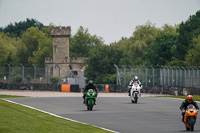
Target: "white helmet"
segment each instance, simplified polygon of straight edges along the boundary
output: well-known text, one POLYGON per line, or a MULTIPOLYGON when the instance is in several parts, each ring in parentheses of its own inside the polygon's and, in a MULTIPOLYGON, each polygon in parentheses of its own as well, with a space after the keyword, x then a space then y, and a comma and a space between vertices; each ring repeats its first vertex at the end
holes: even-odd
POLYGON ((138 76, 134 76, 133 80, 138 80, 138 76))

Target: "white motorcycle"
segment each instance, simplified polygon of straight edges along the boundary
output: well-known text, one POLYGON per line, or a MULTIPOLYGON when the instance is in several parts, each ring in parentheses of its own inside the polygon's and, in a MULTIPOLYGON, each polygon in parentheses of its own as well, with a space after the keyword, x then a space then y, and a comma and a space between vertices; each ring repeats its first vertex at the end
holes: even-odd
POLYGON ((140 91, 142 88, 143 87, 136 82, 133 83, 130 93, 130 96, 132 103, 137 103, 139 97, 141 97, 140 91))

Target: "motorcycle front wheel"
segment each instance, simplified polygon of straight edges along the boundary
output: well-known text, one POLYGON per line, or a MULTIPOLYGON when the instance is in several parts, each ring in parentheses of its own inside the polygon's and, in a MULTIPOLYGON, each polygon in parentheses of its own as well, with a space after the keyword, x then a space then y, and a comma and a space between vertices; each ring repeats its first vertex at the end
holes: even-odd
POLYGON ((137 103, 138 97, 138 95, 136 93, 134 99, 135 99, 135 103, 137 103))
POLYGON ((192 117, 188 119, 190 126, 191 131, 195 130, 194 129, 195 119, 192 117))
POLYGON ((131 102, 134 103, 134 100, 131 99, 131 102))
POLYGON ((186 126, 185 126, 187 131, 191 130, 189 129, 191 128, 189 128, 186 126))
POLYGON ((92 102, 94 101, 90 100, 89 109, 91 112, 93 107, 92 102))

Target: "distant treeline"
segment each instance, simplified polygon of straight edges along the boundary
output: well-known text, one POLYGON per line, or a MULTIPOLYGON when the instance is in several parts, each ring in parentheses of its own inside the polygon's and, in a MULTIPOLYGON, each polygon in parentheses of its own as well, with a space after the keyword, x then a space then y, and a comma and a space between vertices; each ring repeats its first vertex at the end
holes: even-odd
MULTIPOLYGON (((187 20, 182 22, 178 25, 171 26, 173 25, 164 24, 161 28, 157 28, 155 25, 148 21, 146 24, 137 26, 130 38, 123 37, 118 42, 114 42, 108 45, 104 43, 103 38, 96 35, 91 35, 87 28, 80 27, 75 34, 70 37, 70 57, 88 57, 87 66, 85 74, 88 79, 93 79, 95 83, 107 83, 111 84, 116 82, 116 71, 114 65, 115 64, 119 66, 123 65, 151 66, 149 65, 156 66, 166 65, 177 66, 200 66, 200 11, 197 11, 195 15, 190 16, 187 20)), ((12 23, 3 28, 2 26, 0 29, 0 65, 3 66, 9 64, 13 66, 19 66, 19 62, 26 66, 30 66, 34 64, 38 66, 44 66, 44 58, 48 57, 52 57, 53 52, 52 47, 52 39, 50 35, 51 28, 55 26, 52 24, 46 26, 34 19, 27 19, 24 21, 12 23)))

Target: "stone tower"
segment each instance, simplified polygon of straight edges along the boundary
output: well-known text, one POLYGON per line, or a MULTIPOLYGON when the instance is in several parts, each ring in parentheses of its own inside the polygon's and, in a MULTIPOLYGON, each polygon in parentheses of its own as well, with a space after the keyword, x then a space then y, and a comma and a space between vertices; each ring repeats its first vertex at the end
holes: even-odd
POLYGON ((84 77, 84 74, 86 58, 78 57, 80 58, 74 58, 70 59, 69 50, 69 40, 71 33, 71 27, 69 26, 67 27, 54 27, 51 31, 51 35, 53 39, 53 59, 51 58, 45 58, 46 70, 47 70, 46 73, 47 77, 52 76, 52 75, 60 77, 61 80, 65 79, 66 80, 69 78, 84 77), (73 73, 75 72, 76 73, 75 77, 73 77, 73 73), (77 72, 80 71, 80 73, 77 72))
POLYGON ((56 63, 65 63, 69 62, 70 58, 69 53, 69 38, 71 34, 71 27, 57 27, 53 28, 51 32, 51 36, 53 37, 53 62, 56 63))

